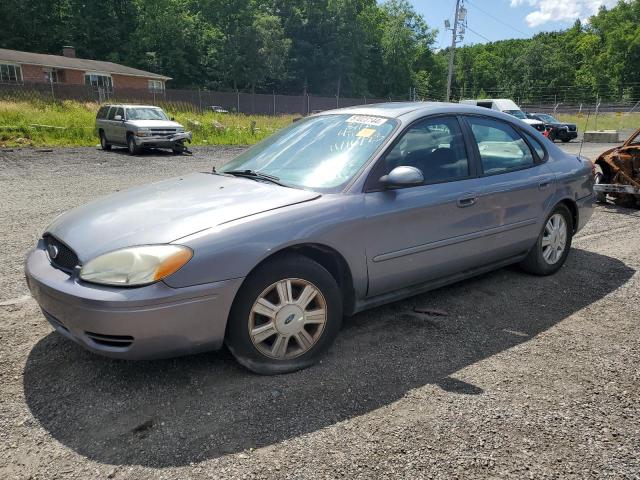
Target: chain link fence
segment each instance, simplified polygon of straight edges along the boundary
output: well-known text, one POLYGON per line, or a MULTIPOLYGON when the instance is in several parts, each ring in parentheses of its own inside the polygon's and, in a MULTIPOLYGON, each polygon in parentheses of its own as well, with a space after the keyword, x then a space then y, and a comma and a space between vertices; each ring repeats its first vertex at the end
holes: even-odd
POLYGON ((0 84, 0 98, 15 100, 34 100, 51 101, 74 100, 84 102, 92 102, 147 103, 172 107, 184 111, 195 111, 200 112, 211 110, 215 107, 238 113, 264 115, 296 114, 307 115, 314 112, 357 105, 387 102, 391 98, 352 98, 315 96, 311 94, 301 95, 259 94, 240 92, 215 92, 207 90, 186 90, 176 89, 158 90, 115 88, 109 89, 80 85, 52 84, 25 84, 20 85, 0 84))

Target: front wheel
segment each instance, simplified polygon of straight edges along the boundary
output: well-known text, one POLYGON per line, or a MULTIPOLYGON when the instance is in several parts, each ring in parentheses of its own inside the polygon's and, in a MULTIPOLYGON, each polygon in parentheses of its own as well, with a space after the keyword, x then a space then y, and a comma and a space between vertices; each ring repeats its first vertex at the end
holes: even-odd
POLYGON ((135 155, 139 153, 140 149, 135 142, 133 135, 129 135, 127 138, 127 144, 128 150, 131 155, 135 155))
POLYGON ((565 205, 559 203, 547 218, 542 231, 537 239, 536 243, 527 256, 520 264, 521 268, 527 272, 537 275, 550 275, 558 271, 564 263, 569 252, 571 245, 573 230, 573 218, 571 213, 565 205))
POLYGON ((342 296, 336 281, 328 271, 315 261, 300 255, 289 254, 279 256, 258 267, 245 281, 235 300, 228 320, 226 344, 238 362, 253 372, 266 375, 286 373, 305 368, 317 362, 333 342, 340 329, 342 320, 342 296))

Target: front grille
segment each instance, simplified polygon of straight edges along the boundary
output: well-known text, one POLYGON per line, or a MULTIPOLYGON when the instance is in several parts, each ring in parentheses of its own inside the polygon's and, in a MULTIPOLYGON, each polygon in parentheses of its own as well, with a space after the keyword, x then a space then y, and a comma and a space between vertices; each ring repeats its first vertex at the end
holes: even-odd
POLYGON ((43 237, 46 246, 50 261, 54 267, 69 273, 79 264, 78 258, 74 251, 51 235, 46 235, 43 237), (56 257, 52 259, 52 250, 58 251, 56 257))
POLYGON ((101 346, 120 348, 127 348, 131 346, 133 342, 134 338, 131 336, 113 335, 109 335, 101 334, 90 332, 84 332, 92 341, 101 346))
POLYGON ((152 131, 153 136, 170 136, 174 134, 175 134, 176 130, 175 128, 151 128, 151 133, 152 131))

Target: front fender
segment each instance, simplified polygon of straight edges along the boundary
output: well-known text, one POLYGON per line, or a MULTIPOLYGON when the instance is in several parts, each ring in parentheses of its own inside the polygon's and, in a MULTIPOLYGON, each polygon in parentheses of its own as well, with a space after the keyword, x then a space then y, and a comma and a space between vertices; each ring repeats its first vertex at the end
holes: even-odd
POLYGON ((177 240, 173 243, 189 246, 195 252, 192 260, 180 270, 165 280, 168 285, 177 288, 223 280, 246 277, 256 265, 278 252, 289 247, 309 243, 328 247, 340 253, 348 265, 354 284, 356 295, 365 295, 367 282, 366 256, 363 237, 365 233, 361 195, 325 195, 316 201, 293 205, 236 220, 177 240))

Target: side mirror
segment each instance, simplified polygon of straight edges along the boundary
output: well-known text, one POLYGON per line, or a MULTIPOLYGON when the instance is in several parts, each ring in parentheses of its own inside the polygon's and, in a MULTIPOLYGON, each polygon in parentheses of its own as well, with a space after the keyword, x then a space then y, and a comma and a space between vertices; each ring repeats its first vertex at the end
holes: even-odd
POLYGON ((115 115, 114 118, 114 120, 118 121, 122 121, 123 119, 121 115, 115 115))
POLYGON ((401 187, 419 185, 424 183, 424 176, 420 170, 411 166, 397 166, 387 175, 382 176, 379 180, 386 188, 394 187, 401 187))

